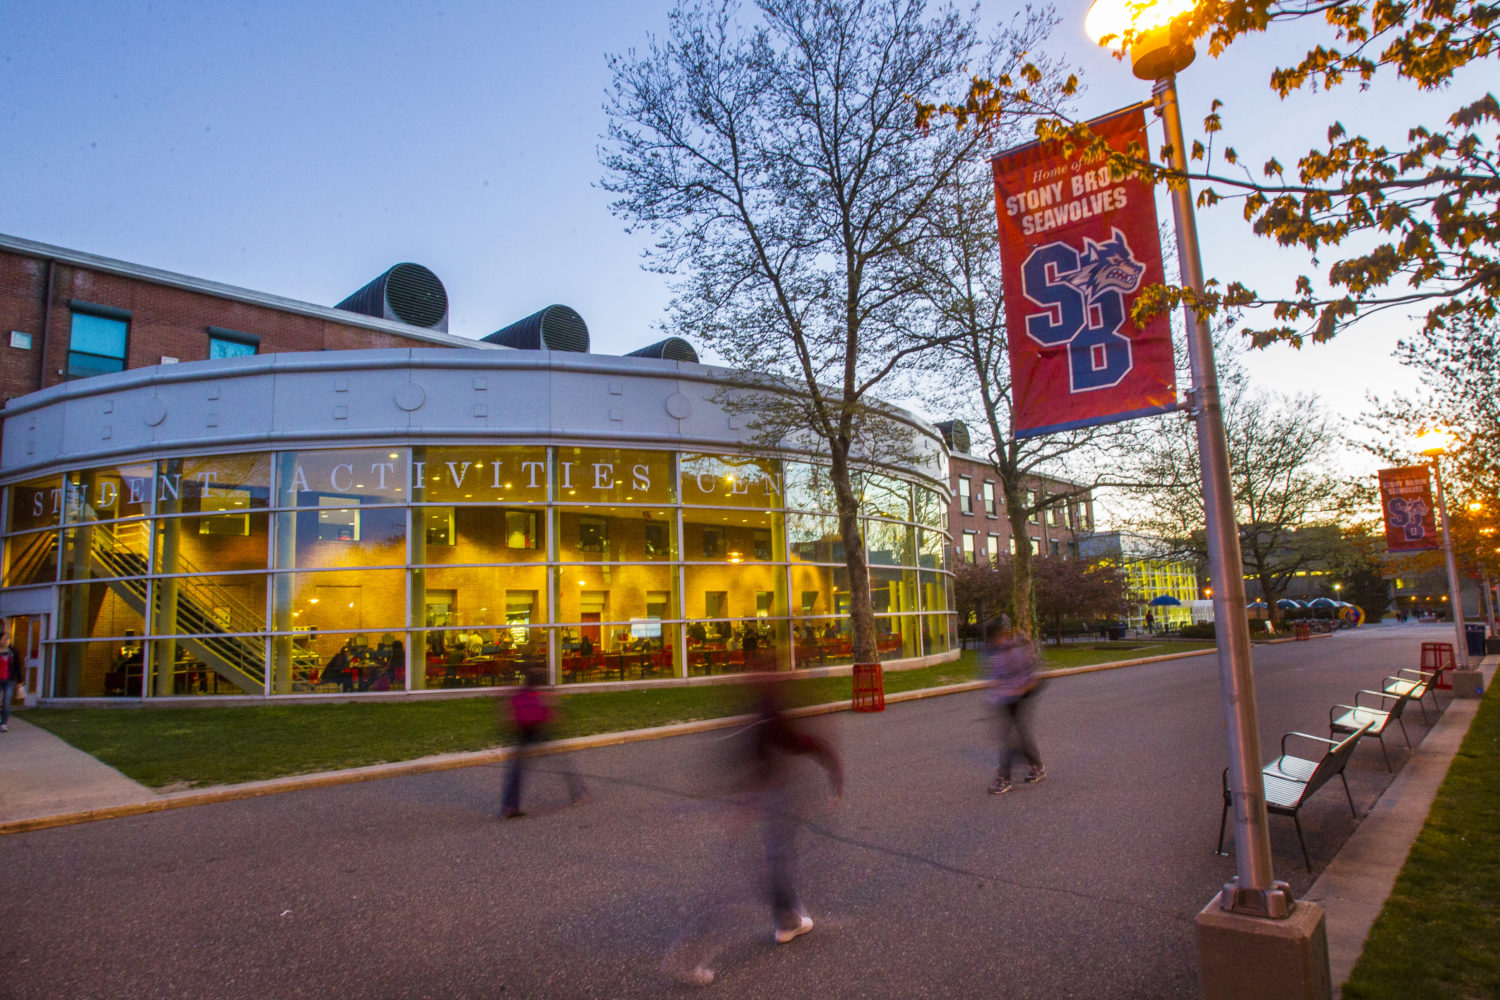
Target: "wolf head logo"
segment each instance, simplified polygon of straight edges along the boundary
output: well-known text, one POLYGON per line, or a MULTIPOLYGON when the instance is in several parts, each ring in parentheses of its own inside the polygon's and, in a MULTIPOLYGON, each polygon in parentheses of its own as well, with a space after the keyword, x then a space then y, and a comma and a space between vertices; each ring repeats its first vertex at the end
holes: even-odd
POLYGON ((1078 290, 1091 302, 1104 292, 1113 290, 1125 295, 1134 292, 1139 286, 1145 271, 1144 265, 1135 260, 1123 233, 1117 228, 1112 228, 1112 238, 1102 243, 1085 238, 1085 247, 1077 270, 1060 277, 1062 281, 1078 290))

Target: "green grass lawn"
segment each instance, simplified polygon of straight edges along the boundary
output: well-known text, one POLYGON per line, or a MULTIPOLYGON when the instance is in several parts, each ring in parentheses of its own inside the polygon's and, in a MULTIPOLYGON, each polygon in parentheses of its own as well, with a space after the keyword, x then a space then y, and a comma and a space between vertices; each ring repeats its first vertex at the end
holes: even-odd
POLYGON ((1486 697, 1432 807, 1425 828, 1417 840, 1342 995, 1347 1000, 1407 1000, 1411 998, 1461 998, 1500 997, 1500 823, 1500 702, 1486 697))
MULTIPOLYGON (((482 750, 510 741, 497 720, 497 697, 490 695, 443 700, 126 709, 31 709, 23 717, 135 779, 154 788, 217 785, 416 758, 447 752, 482 750)), ((748 687, 736 684, 610 692, 578 692, 563 698, 564 715, 553 729, 557 738, 621 731, 738 714, 746 709, 748 687)), ((1192 648, 1182 643, 1128 644, 1128 649, 1086 645, 1043 648, 1045 666, 1051 669, 1155 655, 1192 648)), ((956 661, 911 671, 886 672, 883 680, 887 694, 975 680, 975 654, 970 650, 956 661)), ((793 683, 791 700, 804 706, 850 698, 850 677, 804 678, 793 683)))

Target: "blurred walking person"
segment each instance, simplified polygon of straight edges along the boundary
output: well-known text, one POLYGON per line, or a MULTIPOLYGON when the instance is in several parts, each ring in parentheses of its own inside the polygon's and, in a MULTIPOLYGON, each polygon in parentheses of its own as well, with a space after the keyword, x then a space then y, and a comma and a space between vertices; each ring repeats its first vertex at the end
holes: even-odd
MULTIPOLYGON (((525 768, 533 747, 544 740, 556 712, 542 690, 546 677, 543 669, 533 668, 527 671, 524 686, 508 696, 506 706, 516 739, 516 749, 508 764, 503 784, 501 814, 502 819, 518 818, 525 815, 521 808, 521 794, 525 768)), ((573 804, 586 800, 587 792, 581 780, 565 761, 562 770, 573 804)))
POLYGON ((1005 794, 1012 790, 1011 773, 1013 761, 1023 756, 1031 767, 1023 781, 1033 783, 1045 780, 1046 774, 1032 730, 1031 721, 1038 684, 1037 677, 1038 655, 1033 643, 1018 635, 998 619, 986 625, 984 656, 986 671, 990 684, 990 698, 997 711, 999 755, 996 777, 988 789, 991 794, 1005 794))

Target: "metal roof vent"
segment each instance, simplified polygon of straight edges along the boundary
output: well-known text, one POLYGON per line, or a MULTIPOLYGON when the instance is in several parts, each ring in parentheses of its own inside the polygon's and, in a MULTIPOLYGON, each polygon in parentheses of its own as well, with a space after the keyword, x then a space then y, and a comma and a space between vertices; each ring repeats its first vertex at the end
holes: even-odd
POLYGON ((434 273, 422 265, 407 262, 397 264, 338 304, 335 308, 446 332, 448 328, 448 299, 443 285, 434 273))
POLYGON ((582 317, 570 307, 555 304, 482 338, 486 342, 519 349, 564 351, 588 354, 590 344, 588 329, 582 317))
POLYGON ((696 351, 687 340, 673 336, 628 353, 626 357, 643 357, 696 363, 700 360, 696 351))
POLYGON ((971 442, 969 431, 965 423, 960 420, 952 420, 953 421, 940 422, 935 425, 942 435, 950 450, 966 454, 970 452, 971 442))

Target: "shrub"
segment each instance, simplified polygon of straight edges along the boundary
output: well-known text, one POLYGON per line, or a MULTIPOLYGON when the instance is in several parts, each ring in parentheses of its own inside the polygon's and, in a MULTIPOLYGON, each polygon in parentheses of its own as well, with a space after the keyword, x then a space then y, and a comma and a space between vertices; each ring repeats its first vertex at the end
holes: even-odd
POLYGON ((1178 633, 1183 638, 1208 640, 1216 638, 1215 625, 1211 622, 1205 622, 1182 626, 1178 633))

